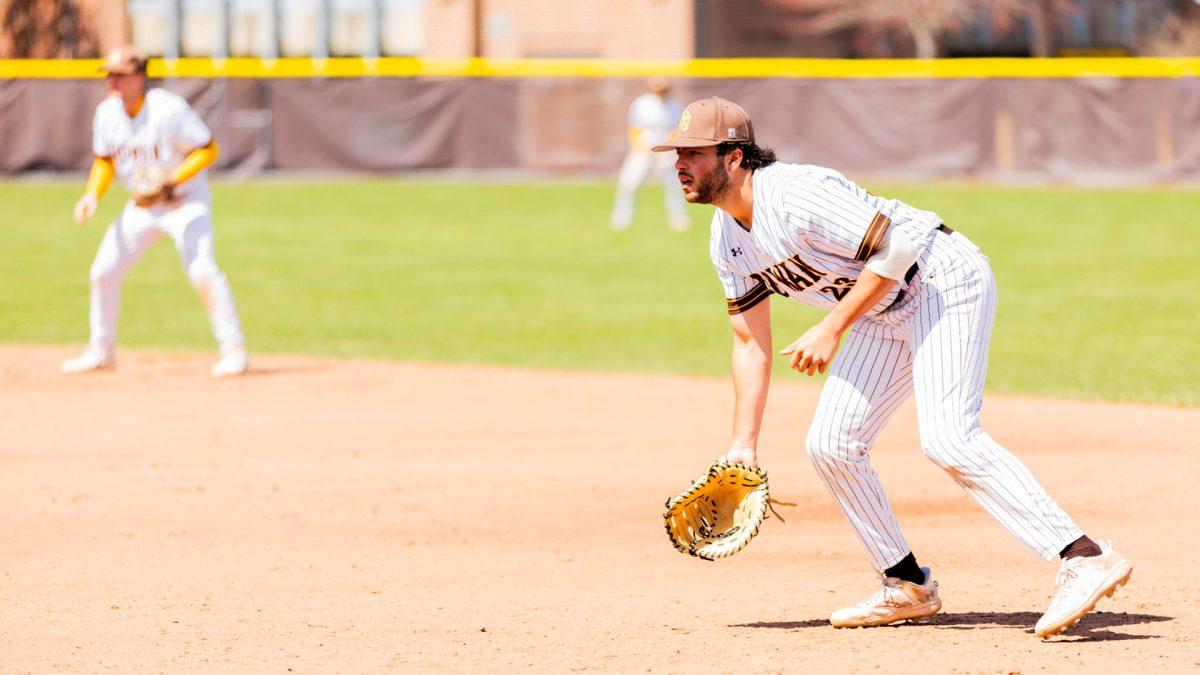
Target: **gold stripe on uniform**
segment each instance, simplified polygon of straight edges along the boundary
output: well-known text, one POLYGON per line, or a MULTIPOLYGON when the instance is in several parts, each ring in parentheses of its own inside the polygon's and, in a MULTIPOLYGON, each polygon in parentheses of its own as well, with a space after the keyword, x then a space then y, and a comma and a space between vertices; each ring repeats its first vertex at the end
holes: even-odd
POLYGON ((865 261, 878 251, 884 235, 890 223, 890 218, 879 212, 877 212, 869 225, 857 251, 854 258, 857 261, 865 261))
POLYGON ((742 296, 734 299, 727 299, 727 310, 729 315, 735 315, 747 311, 764 300, 771 294, 771 290, 764 283, 760 283, 742 296))

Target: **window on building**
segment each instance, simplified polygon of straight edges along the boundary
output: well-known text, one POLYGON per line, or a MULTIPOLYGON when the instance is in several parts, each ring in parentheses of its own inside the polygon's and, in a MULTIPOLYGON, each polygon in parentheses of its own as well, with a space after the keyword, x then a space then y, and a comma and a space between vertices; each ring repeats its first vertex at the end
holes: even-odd
POLYGON ((220 55, 262 57, 281 56, 345 56, 418 55, 425 45, 424 5, 427 0, 127 0, 134 42, 142 51, 152 56, 216 56, 220 55))
POLYGON ((161 56, 169 54, 171 50, 170 30, 171 16, 171 0, 129 0, 128 6, 132 41, 139 50, 148 56, 161 56))

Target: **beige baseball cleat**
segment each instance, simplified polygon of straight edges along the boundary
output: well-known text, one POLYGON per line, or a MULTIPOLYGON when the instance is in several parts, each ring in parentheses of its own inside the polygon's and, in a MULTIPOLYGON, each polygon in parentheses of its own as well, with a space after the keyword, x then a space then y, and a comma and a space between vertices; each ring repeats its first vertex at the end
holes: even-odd
POLYGON ((1104 597, 1111 597, 1116 590, 1129 581, 1132 571, 1132 564, 1114 550, 1110 541, 1099 541, 1102 552, 1100 556, 1070 558, 1062 561, 1056 583, 1057 591, 1047 611, 1035 626, 1035 636, 1042 638, 1048 638, 1065 631, 1094 609, 1098 601, 1104 597))
POLYGON ((229 348, 223 348, 221 357, 211 370, 212 376, 217 378, 234 376, 243 374, 248 371, 249 363, 248 355, 244 347, 240 345, 229 348))
POLYGON ((920 619, 933 616, 940 610, 942 605, 938 592, 938 585, 928 568, 920 568, 925 575, 925 582, 920 585, 895 578, 884 578, 882 588, 859 604, 837 610, 831 615, 830 622, 836 628, 874 627, 903 621, 920 619))
POLYGON ((60 363, 60 371, 65 374, 79 374, 104 369, 112 369, 115 365, 115 355, 112 350, 94 346, 88 346, 80 356, 60 363))

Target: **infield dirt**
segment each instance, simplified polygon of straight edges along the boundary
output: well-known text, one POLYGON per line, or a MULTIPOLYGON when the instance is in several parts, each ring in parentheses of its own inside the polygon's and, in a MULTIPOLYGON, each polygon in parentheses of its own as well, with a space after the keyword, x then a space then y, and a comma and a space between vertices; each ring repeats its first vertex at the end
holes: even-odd
POLYGON ((734 558, 710 563, 680 555, 668 543, 660 520, 664 499, 687 485, 724 449, 732 390, 724 379, 538 372, 511 369, 277 357, 257 358, 252 375, 222 382, 208 378, 209 357, 124 352, 117 371, 67 379, 56 372, 63 348, 0 347, 0 529, 3 533, 0 626, 5 670, 500 671, 504 670, 1005 672, 1194 670, 1200 667, 1199 525, 1200 409, 988 397, 984 427, 1020 456, 1080 525, 1096 538, 1111 538, 1135 565, 1132 581, 1064 636, 1044 643, 1030 632, 1052 591, 1056 568, 1027 551, 920 454, 911 401, 892 422, 872 454, 921 563, 931 565, 941 585, 944 612, 929 625, 838 631, 825 622, 831 609, 862 599, 877 583, 842 517, 814 474, 801 445, 818 389, 796 377, 774 384, 760 451, 776 497, 799 502, 734 558))

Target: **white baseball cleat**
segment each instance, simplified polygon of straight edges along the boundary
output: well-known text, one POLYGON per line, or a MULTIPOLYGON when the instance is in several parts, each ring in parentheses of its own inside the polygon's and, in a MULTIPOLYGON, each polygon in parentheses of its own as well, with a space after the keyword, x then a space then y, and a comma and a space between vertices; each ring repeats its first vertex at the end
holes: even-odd
POLYGON ((942 605, 938 592, 938 583, 933 579, 929 568, 922 567, 926 582, 921 585, 895 578, 885 578, 881 589, 859 604, 837 610, 831 615, 830 622, 834 627, 844 628, 881 626, 902 621, 919 619, 933 616, 940 610, 942 605))
POLYGON ((1100 598, 1111 597, 1116 589, 1128 582, 1132 572, 1132 564, 1114 550, 1110 541, 1098 541, 1102 554, 1098 556, 1069 558, 1062 561, 1056 582, 1057 591, 1047 611, 1035 626, 1035 636, 1047 638, 1065 631, 1094 609, 1100 598))
POLYGON ((79 374, 104 369, 112 369, 115 365, 115 356, 114 351, 94 346, 88 346, 80 356, 60 363, 60 371, 65 374, 79 374))
POLYGON ((244 347, 239 345, 231 348, 223 348, 221 357, 211 370, 212 377, 226 377, 240 375, 248 371, 249 363, 248 355, 244 347))

